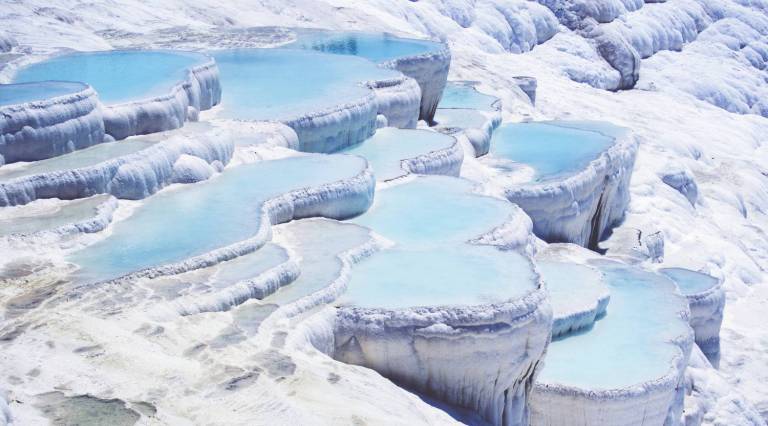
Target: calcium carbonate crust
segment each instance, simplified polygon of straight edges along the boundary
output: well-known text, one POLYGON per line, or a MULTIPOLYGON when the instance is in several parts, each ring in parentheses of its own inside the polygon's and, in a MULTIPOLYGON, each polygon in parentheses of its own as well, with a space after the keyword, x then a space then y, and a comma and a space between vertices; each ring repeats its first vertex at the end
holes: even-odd
POLYGON ((60 155, 103 142, 105 133, 102 109, 96 93, 91 87, 83 84, 81 91, 48 99, 13 105, 0 106, 0 165, 20 161, 36 161, 60 155))
POLYGON ((122 199, 139 200, 153 194, 165 186, 173 182, 176 176, 174 169, 175 163, 185 155, 199 158, 210 164, 217 162, 223 165, 229 162, 235 150, 232 141, 222 140, 190 139, 179 137, 164 141, 135 153, 102 162, 93 166, 22 177, 6 181, 0 183, 0 206, 9 206, 25 204, 38 199, 48 198, 72 199, 89 197, 96 194, 107 193, 122 199))
POLYGON ((397 70, 417 81, 421 89, 421 98, 419 119, 430 123, 434 122, 434 116, 447 81, 451 58, 451 54, 447 45, 443 44, 440 49, 418 55, 408 56, 393 59, 382 63, 383 67, 397 70))
POLYGON ((719 363, 720 349, 720 332, 726 301, 725 292, 723 288, 723 284, 720 279, 717 284, 702 292, 684 295, 688 301, 691 312, 690 320, 690 324, 694 331, 695 335, 695 342, 706 356, 715 366, 719 363))
MULTIPOLYGON (((473 127, 468 128, 450 127, 438 127, 438 131, 442 133, 452 135, 457 138, 465 138, 473 148, 476 158, 486 155, 490 150, 491 142, 494 131, 502 124, 502 115, 500 109, 492 112, 482 111, 477 112, 487 117, 482 126, 477 128, 473 127)), ((499 101, 499 109, 500 107, 500 99, 499 101)), ((457 108, 456 110, 462 110, 457 108)), ((470 111, 476 111, 467 109, 470 111)))
POLYGON ((594 302, 592 305, 584 307, 579 310, 573 310, 562 315, 556 315, 553 320, 552 333, 553 338, 567 335, 576 331, 584 329, 593 325, 597 319, 605 315, 610 301, 610 292, 606 290, 594 302))
POLYGON ((144 100, 120 104, 104 106, 104 128, 107 135, 114 140, 121 140, 130 136, 147 134, 180 128, 187 120, 196 121, 200 111, 207 110, 220 103, 222 92, 218 68, 213 58, 204 63, 189 69, 185 80, 175 85, 168 94, 144 100))
POLYGON ((562 180, 522 184, 507 188, 504 193, 507 199, 523 208, 533 221, 534 234, 549 242, 570 242, 594 249, 607 231, 622 220, 630 199, 629 185, 638 148, 638 142, 633 136, 627 134, 617 137, 614 144, 593 161, 583 170, 562 180))
POLYGON ((420 89, 413 79, 402 76, 403 77, 358 83, 370 90, 366 95, 359 99, 324 109, 280 120, 284 124, 292 128, 298 136, 300 150, 304 152, 331 153, 360 143, 371 137, 377 128, 377 118, 379 114, 386 117, 388 125, 393 127, 414 128, 418 118, 418 108, 420 97, 420 89))
MULTIPOLYGON (((375 182, 370 166, 366 163, 366 167, 353 177, 317 186, 308 187, 291 191, 266 201, 262 206, 260 227, 256 234, 241 241, 182 261, 136 271, 110 281, 109 283, 117 284, 143 278, 153 278, 181 273, 212 266, 256 251, 270 240, 272 235, 272 225, 299 219, 319 216, 340 220, 356 216, 366 211, 373 202, 375 182)), ((98 283, 85 284, 93 285, 98 283)))
MULTIPOLYGON (((453 143, 449 147, 428 152, 413 158, 405 159, 401 160, 401 169, 410 174, 429 175, 436 175, 459 176, 464 157, 464 153, 458 141, 454 138, 453 143)), ((416 130, 419 131, 427 131, 425 130, 416 130)))

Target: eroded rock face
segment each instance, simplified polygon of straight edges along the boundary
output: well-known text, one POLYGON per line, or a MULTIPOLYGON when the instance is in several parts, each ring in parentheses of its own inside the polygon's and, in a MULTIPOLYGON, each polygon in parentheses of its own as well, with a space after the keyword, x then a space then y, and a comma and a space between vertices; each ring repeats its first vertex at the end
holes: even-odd
MULTIPOLYGON (((96 92, 86 84, 68 83, 58 84, 72 86, 69 93, 18 104, 0 105, 0 165, 22 161, 35 161, 53 157, 103 142, 105 134, 102 109, 96 92)), ((23 83, 13 87, 30 87, 42 85, 54 85, 58 83, 23 83)))

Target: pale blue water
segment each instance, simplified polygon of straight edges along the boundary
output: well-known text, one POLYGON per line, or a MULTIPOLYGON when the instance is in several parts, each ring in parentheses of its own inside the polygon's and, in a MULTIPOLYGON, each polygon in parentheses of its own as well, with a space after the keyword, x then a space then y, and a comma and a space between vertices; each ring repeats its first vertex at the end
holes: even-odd
POLYGON ((40 209, 35 206, 45 201, 34 202, 24 206, 9 208, 4 208, 6 212, 16 212, 8 217, 0 216, 0 237, 15 234, 28 234, 43 231, 53 230, 66 225, 82 222, 94 218, 100 206, 107 201, 109 195, 99 195, 93 197, 63 202, 55 208, 40 209))
POLYGON ((438 247, 427 250, 410 250, 406 248, 396 248, 377 253, 354 267, 348 290, 340 300, 338 304, 391 309, 425 306, 477 305, 502 302, 520 297, 535 289, 534 276, 528 261, 516 252, 504 252, 490 246, 474 246, 464 244, 438 247))
POLYGON ((14 82, 25 82, 49 80, 63 80, 83 82, 92 86, 97 92, 101 101, 106 104, 116 104, 168 94, 171 88, 185 79, 189 68, 208 61, 207 56, 198 53, 169 51, 140 51, 109 51, 76 53, 59 56, 20 69, 14 77, 14 82))
POLYGON ((595 323, 593 328, 553 341, 549 347, 545 365, 538 378, 541 383, 554 383, 586 389, 604 390, 625 388, 662 377, 670 370, 671 362, 679 351, 675 345, 668 342, 675 337, 689 332, 688 323, 676 314, 687 309, 687 301, 675 293, 676 288, 673 282, 661 275, 642 271, 632 267, 602 264, 600 268, 605 274, 611 297, 606 316, 595 323))
POLYGON ((385 33, 343 32, 331 32, 319 30, 309 30, 297 29, 297 40, 285 46, 289 48, 308 49, 327 53, 359 56, 378 63, 402 57, 418 55, 441 49, 443 45, 431 41, 396 37, 385 33))
POLYGON ((363 98, 370 91, 359 84, 365 81, 394 78, 398 74, 393 71, 383 69, 364 59, 346 56, 326 55, 316 52, 285 49, 237 49, 211 52, 218 64, 224 93, 220 115, 224 118, 251 120, 276 120, 292 118, 334 107, 363 98))
POLYGON ((405 175, 406 171, 401 168, 401 160, 413 158, 430 152, 450 148, 455 142, 454 138, 438 133, 429 131, 391 128, 378 129, 372 137, 362 143, 344 150, 343 153, 358 155, 366 158, 372 166, 377 180, 381 181, 388 180, 405 175))
POLYGON ((490 152, 493 156, 526 164, 535 169, 536 180, 548 180, 578 172, 584 168, 615 142, 614 138, 594 131, 586 130, 568 125, 560 125, 561 122, 517 123, 503 125, 495 131, 491 144, 490 152))
POLYGON ((336 181, 357 175, 365 166, 364 159, 352 156, 330 156, 318 155, 298 157, 239 166, 211 180, 160 193, 150 198, 129 218, 116 224, 113 233, 107 238, 74 254, 68 259, 82 267, 79 279, 86 282, 114 278, 135 271, 178 261, 244 240, 255 235, 260 227, 261 207, 266 200, 289 191, 336 181))
POLYGON ((457 128, 464 129, 474 128, 475 129, 482 129, 488 119, 485 115, 478 111, 473 109, 445 109, 439 108, 436 110, 435 121, 439 127, 457 128))
POLYGON ((0 168, 0 181, 14 179, 26 176, 50 173, 58 171, 87 167, 112 159, 137 152, 156 144, 159 140, 142 137, 136 137, 121 141, 100 144, 66 154, 61 156, 39 161, 27 163, 17 163, 9 167, 0 168))
POLYGON ((441 98, 438 108, 452 108, 471 109, 487 111, 493 111, 497 109, 493 106, 498 100, 498 98, 478 92, 471 83, 465 82, 448 82, 441 98))
POLYGON ((275 293, 262 300, 266 304, 274 304, 283 305, 292 302, 326 287, 338 278, 343 266, 338 257, 341 253, 360 246, 369 241, 371 237, 368 229, 350 224, 335 221, 311 219, 291 222, 282 227, 288 230, 291 251, 300 259, 301 275, 289 285, 283 287, 275 293))
POLYGON ((658 271, 674 281, 678 286, 683 295, 691 295, 704 292, 714 287, 719 283, 719 279, 703 273, 682 268, 663 268, 658 271))
POLYGON ((14 84, 0 84, 0 106, 20 104, 48 99, 69 94, 77 93, 85 89, 87 86, 81 83, 76 82, 56 81, 41 81, 41 82, 14 84))
POLYGON ((281 247, 274 244, 266 244, 255 252, 244 256, 240 256, 232 260, 218 264, 214 267, 216 271, 214 276, 210 281, 214 287, 221 288, 226 288, 239 282, 256 278, 263 273, 284 263, 289 260, 288 253, 281 247))
POLYGON ((441 176, 423 176, 406 183, 382 190, 377 192, 374 204, 368 212, 352 220, 352 222, 371 228, 384 237, 409 248, 438 246, 446 244, 459 244, 479 236, 506 221, 512 211, 512 205, 506 201, 472 194, 473 184, 463 179, 441 176))

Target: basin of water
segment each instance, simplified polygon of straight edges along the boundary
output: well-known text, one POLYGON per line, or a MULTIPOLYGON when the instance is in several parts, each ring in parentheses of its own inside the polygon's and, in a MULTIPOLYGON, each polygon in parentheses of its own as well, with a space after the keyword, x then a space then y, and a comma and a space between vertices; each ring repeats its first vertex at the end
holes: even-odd
POLYGON ((189 69, 209 61, 208 56, 198 53, 171 51, 108 51, 75 53, 58 56, 30 65, 19 70, 13 78, 15 83, 51 80, 63 80, 87 83, 95 89, 104 104, 110 105, 145 99, 168 94, 175 85, 185 80, 189 69))
POLYGON ((690 332, 687 321, 679 314, 687 309, 687 301, 677 293, 674 283, 662 275, 648 272, 624 265, 603 263, 599 265, 610 292, 610 303, 606 315, 595 323, 592 328, 552 341, 548 351, 545 365, 537 380, 547 384, 557 384, 591 390, 623 389, 658 379, 669 373, 676 357, 681 356, 680 348, 671 341, 690 332))
POLYGON ((381 181, 393 179, 408 174, 401 166, 402 160, 414 158, 431 152, 450 148, 456 142, 453 138, 436 132, 390 128, 384 128, 378 130, 373 136, 361 144, 348 148, 342 152, 357 155, 367 158, 372 167, 377 179, 381 181))
POLYGON ((506 201, 492 198, 472 193, 473 186, 471 182, 458 178, 439 176, 417 177, 412 181, 377 192, 374 204, 370 210, 351 221, 372 229, 382 236, 403 246, 412 247, 432 247, 447 244, 462 244, 484 233, 505 222, 512 215, 513 206, 506 201))
POLYGON ((345 32, 304 29, 296 29, 296 41, 287 45, 288 48, 307 49, 328 53, 359 56, 370 60, 379 63, 399 58, 420 55, 443 48, 441 44, 432 41, 397 37, 386 33, 345 32))
POLYGON ((116 158, 134 153, 150 147, 158 142, 158 138, 146 137, 136 137, 126 140, 99 144, 60 156, 40 161, 25 163, 17 163, 0 168, 0 182, 33 175, 41 175, 66 170, 88 167, 116 158))
POLYGON ((493 157, 527 164, 535 170, 535 179, 539 181, 549 180, 573 174, 583 169, 603 152, 613 145, 615 138, 588 126, 587 130, 576 124, 561 125, 561 122, 531 122, 529 123, 514 123, 503 125, 493 135, 490 152, 493 157))
POLYGON ((95 217, 99 207, 108 201, 110 195, 101 195, 88 198, 70 201, 48 200, 40 200, 21 206, 0 208, 0 237, 16 234, 30 234, 42 231, 54 230, 63 226, 83 222, 95 217))
POLYGON ((674 281, 678 286, 682 294, 687 296, 705 292, 711 289, 719 284, 719 279, 706 274, 682 268, 663 268, 658 271, 674 281))
POLYGON ((217 62, 223 87, 226 92, 218 116, 222 118, 249 120, 281 120, 294 118, 317 112, 362 99, 369 93, 370 89, 362 86, 361 82, 394 78, 400 73, 380 68, 371 62, 361 58, 287 49, 236 49, 211 52, 217 62))
POLYGON ((0 107, 5 106, 45 100, 61 96, 77 93, 86 89, 87 85, 78 82, 56 81, 42 81, 16 84, 0 84, 0 107))
POLYGON ((476 90, 472 82, 448 82, 441 98, 438 108, 447 109, 471 109, 485 111, 495 111, 499 100, 496 97, 484 94, 476 90))
POLYGON ((290 191, 331 183, 357 176, 367 165, 361 157, 313 155, 242 165, 228 171, 215 179, 170 190, 151 197, 128 218, 115 224, 113 231, 109 237, 70 256, 69 260, 81 266, 78 279, 87 282, 115 278, 136 271, 178 261, 247 239, 257 234, 261 226, 261 211, 265 201, 290 191))
POLYGON ((492 304, 518 298, 535 288, 535 277, 528 261, 518 253, 501 251, 493 247, 463 244, 458 246, 438 247, 428 250, 397 248, 377 253, 355 266, 348 291, 338 303, 357 306, 396 309, 425 306, 450 306, 492 304))

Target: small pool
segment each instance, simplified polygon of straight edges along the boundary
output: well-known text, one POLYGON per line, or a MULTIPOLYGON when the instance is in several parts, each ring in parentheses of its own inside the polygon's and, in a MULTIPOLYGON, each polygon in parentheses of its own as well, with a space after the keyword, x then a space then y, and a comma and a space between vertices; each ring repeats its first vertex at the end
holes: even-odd
POLYGON ((462 244, 487 232, 506 221, 514 211, 512 205, 506 201, 492 198, 472 193, 474 184, 466 180, 452 177, 438 176, 421 176, 409 182, 379 191, 370 210, 351 222, 368 227, 384 237, 408 248, 441 246, 448 244, 462 244))
POLYGON ((682 268, 663 268, 658 271, 674 281, 678 286, 682 294, 687 296, 696 294, 706 292, 719 284, 719 279, 706 274, 682 268))
POLYGON ((107 195, 100 195, 92 197, 70 201, 50 200, 38 200, 23 206, 7 207, 0 209, 0 237, 16 234, 22 235, 54 230, 63 226, 83 222, 95 217, 99 208, 107 202, 111 196, 107 195))
POLYGON ((372 167, 377 179, 381 181, 393 179, 408 174, 401 166, 402 160, 414 158, 435 151, 448 149, 456 143, 454 138, 435 132, 420 130, 413 130, 389 128, 383 128, 376 131, 375 135, 362 143, 344 150, 344 153, 362 156, 368 160, 372 167))
POLYGON ((117 51, 87 52, 61 55, 20 69, 13 78, 14 83, 50 80, 63 80, 87 83, 95 89, 103 103, 109 105, 141 100, 168 94, 175 85, 185 80, 189 69, 209 61, 208 56, 198 53, 171 51, 117 51))
POLYGON ((449 81, 444 90, 438 108, 449 109, 471 109, 483 111, 496 111, 499 99, 493 96, 484 94, 476 90, 473 82, 451 82, 449 81))
POLYGON ((492 138, 490 153, 493 157, 527 164, 535 170, 535 179, 539 181, 549 180, 573 174, 583 169, 603 152, 612 146, 616 138, 595 130, 596 128, 577 124, 560 124, 563 122, 531 122, 506 124, 497 129, 492 138))
POLYGON ((593 328, 553 341, 549 347, 545 364, 537 380, 542 383, 563 385, 588 390, 624 389, 660 378, 669 373, 676 356, 680 356, 680 348, 670 341, 689 332, 687 321, 678 314, 687 309, 687 301, 677 294, 674 283, 660 274, 651 273, 617 263, 613 264, 602 263, 598 266, 605 276, 611 299, 606 316, 595 322, 593 328))
POLYGON ((231 169, 214 179, 164 192, 150 198, 130 217, 115 224, 113 231, 109 237, 72 255, 68 260, 81 266, 79 280, 89 282, 114 278, 136 271, 178 261, 247 239, 255 235, 261 227, 261 211, 263 203, 269 199, 293 190, 330 183, 357 176, 367 165, 360 157, 313 155, 244 165, 231 169))
POLYGON ((472 109, 448 109, 438 108, 434 119, 438 127, 443 128, 468 129, 483 129, 490 119, 480 111, 472 109))
POLYGON ((535 276, 527 259, 518 253, 501 251, 493 247, 463 244, 454 246, 437 247, 427 250, 410 250, 406 248, 391 249, 375 254, 354 267, 348 291, 338 302, 342 305, 390 309, 399 309, 411 307, 477 305, 497 303, 519 298, 536 288, 535 276))
POLYGON ((27 163, 18 163, 0 168, 0 182, 27 176, 47 174, 59 171, 88 167, 106 161, 137 152, 150 147, 159 142, 158 138, 142 137, 136 137, 127 140, 100 144, 66 154, 61 156, 39 161, 27 163))
POLYGON ((88 85, 77 82, 55 81, 42 81, 37 82, 14 84, 0 84, 0 107, 44 100, 56 97, 78 93, 86 89, 88 85))
POLYGON ((379 63, 403 57, 414 56, 442 49, 442 44, 426 40, 402 38, 385 33, 345 32, 328 31, 307 29, 295 29, 297 41, 284 46, 289 48, 308 49, 327 53, 358 56, 379 63))
POLYGON ((218 117, 245 120, 280 120, 296 118, 363 99, 371 90, 359 84, 366 81, 395 78, 401 74, 394 71, 382 69, 369 61, 356 57, 325 55, 315 52, 285 49, 237 49, 211 52, 217 62, 223 87, 225 91, 218 117))

